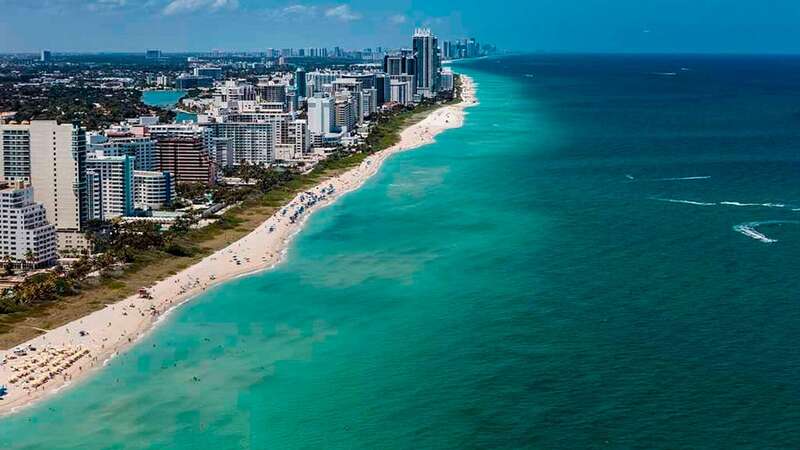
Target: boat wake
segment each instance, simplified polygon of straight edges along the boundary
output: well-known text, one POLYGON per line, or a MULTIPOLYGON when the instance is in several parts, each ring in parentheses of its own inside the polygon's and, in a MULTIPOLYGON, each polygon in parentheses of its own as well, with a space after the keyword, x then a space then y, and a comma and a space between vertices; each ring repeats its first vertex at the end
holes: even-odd
POLYGON ((674 203, 687 204, 699 206, 713 206, 717 205, 716 203, 702 202, 687 200, 678 199, 658 198, 653 199, 664 202, 674 203))
POLYGON ((785 204, 777 203, 744 203, 733 201, 724 201, 719 203, 720 205, 740 207, 756 207, 777 208, 785 208, 786 206, 785 204))
POLYGON ((770 225, 793 224, 800 224, 800 221, 773 220, 773 221, 749 222, 733 226, 733 230, 753 239, 766 243, 775 243, 779 240, 770 238, 757 229, 760 227, 770 225))
POLYGON ((712 177, 710 176, 689 176, 685 177, 678 177, 664 178, 660 178, 653 181, 677 181, 698 180, 704 180, 709 179, 712 177))
MULTIPOLYGON (((670 177, 650 179, 641 179, 641 181, 652 182, 661 182, 682 181, 705 180, 710 179, 712 176, 686 176, 684 177, 670 177)), ((625 174, 625 177, 629 180, 634 181, 638 179, 630 174, 625 174)))

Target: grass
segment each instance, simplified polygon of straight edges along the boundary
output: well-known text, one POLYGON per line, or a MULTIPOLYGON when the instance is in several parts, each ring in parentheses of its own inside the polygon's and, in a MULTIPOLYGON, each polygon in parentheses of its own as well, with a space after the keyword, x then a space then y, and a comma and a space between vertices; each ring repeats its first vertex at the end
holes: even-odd
MULTIPOLYGON (((41 329, 51 329, 75 320, 136 293, 140 287, 150 286, 190 266, 210 254, 238 240, 256 228, 299 193, 340 174, 361 163, 368 155, 364 153, 355 153, 339 158, 324 161, 308 174, 297 177, 284 186, 262 194, 252 196, 225 213, 220 220, 204 228, 191 231, 178 241, 183 249, 192 249, 188 253, 169 254, 164 251, 151 251, 137 255, 135 260, 124 272, 101 279, 85 287, 77 294, 60 298, 52 302, 36 305, 19 312, 0 315, 0 348, 7 349, 26 341, 42 333, 41 329)), ((421 105, 413 110, 401 112, 375 128, 368 142, 373 150, 381 150, 398 143, 401 129, 420 121, 440 105, 421 105)))

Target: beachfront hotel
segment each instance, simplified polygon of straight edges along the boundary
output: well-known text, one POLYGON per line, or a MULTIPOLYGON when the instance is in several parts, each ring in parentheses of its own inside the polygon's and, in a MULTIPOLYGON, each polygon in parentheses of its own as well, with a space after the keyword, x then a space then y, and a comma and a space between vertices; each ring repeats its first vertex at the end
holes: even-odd
POLYGON ((59 250, 72 251, 79 251, 88 247, 88 242, 82 232, 83 227, 88 218, 86 182, 86 144, 85 131, 77 124, 59 124, 53 120, 30 121, 30 181, 34 188, 34 200, 44 206, 47 214, 47 220, 55 226, 57 233, 59 250))
POLYGON ((47 221, 45 208, 42 204, 34 201, 33 187, 22 180, 0 186, 0 260, 9 260, 16 265, 25 265, 29 267, 40 267, 49 265, 55 261, 57 257, 56 251, 57 243, 55 226, 47 221))
POLYGON ((134 157, 128 156, 106 156, 101 152, 97 152, 87 157, 87 191, 89 220, 108 220, 124 216, 130 216, 134 213, 133 188, 134 157))

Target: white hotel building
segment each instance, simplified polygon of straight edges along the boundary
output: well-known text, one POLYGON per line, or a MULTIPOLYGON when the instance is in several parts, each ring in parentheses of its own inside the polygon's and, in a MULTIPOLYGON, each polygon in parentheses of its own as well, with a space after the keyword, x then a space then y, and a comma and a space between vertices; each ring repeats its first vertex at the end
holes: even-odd
POLYGON ((174 179, 169 172, 143 171, 133 171, 134 183, 134 204, 135 208, 144 210, 155 209, 159 209, 172 203, 175 197, 175 183, 174 179))
POLYGON ((56 249, 57 245, 56 230, 54 225, 48 223, 44 206, 33 201, 33 189, 29 184, 19 181, 0 189, 0 256, 4 261, 7 257, 18 265, 31 264, 37 267, 48 266, 57 259, 56 249), (33 256, 33 260, 28 261, 29 251, 33 256))

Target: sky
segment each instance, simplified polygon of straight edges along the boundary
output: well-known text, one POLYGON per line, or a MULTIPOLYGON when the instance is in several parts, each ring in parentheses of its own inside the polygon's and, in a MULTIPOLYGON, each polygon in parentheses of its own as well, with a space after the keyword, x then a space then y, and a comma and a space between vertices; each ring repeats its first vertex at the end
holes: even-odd
POLYGON ((800 53, 800 0, 424 0, 373 0, 342 2, 299 0, 0 0, 0 52, 36 52, 45 48, 57 52, 140 51, 153 47, 169 52, 224 50, 261 51, 267 48, 316 47, 372 48, 379 46, 394 48, 410 45, 410 36, 416 26, 428 26, 443 39, 455 39, 469 36, 511 51, 640 53, 800 53))

